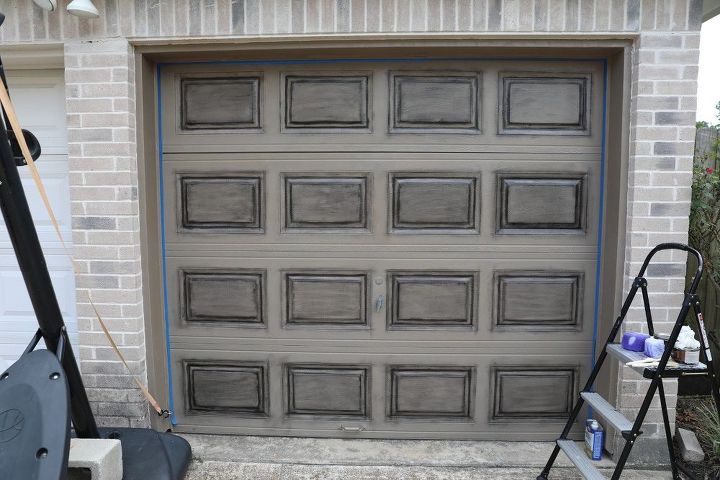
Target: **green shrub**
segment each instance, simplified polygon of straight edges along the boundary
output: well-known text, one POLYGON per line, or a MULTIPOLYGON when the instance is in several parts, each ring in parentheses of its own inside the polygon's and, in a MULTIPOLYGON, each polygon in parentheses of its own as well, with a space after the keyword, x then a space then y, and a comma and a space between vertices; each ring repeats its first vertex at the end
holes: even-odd
MULTIPOLYGON (((720 291, 720 170, 720 134, 705 154, 695 156, 693 174, 691 209, 689 223, 689 244, 701 252, 704 258, 707 278, 713 283, 716 289, 720 291)), ((720 124, 711 125, 706 122, 698 122, 697 128, 714 128, 720 131, 720 124)), ((720 101, 716 106, 718 113, 718 120, 720 120, 720 101)))

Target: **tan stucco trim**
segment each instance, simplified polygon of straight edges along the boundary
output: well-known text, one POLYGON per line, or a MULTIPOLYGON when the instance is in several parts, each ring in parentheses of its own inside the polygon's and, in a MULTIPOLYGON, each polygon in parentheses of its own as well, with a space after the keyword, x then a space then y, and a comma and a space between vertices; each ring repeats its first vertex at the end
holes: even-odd
POLYGON ((703 7, 703 22, 707 21, 711 19, 720 14, 720 0, 704 0, 703 7))
POLYGON ((64 48, 62 43, 24 43, 22 44, 3 44, 0 50, 2 54, 3 65, 9 69, 41 69, 64 68, 64 48))
POLYGON ((222 56, 227 59, 244 58, 283 51, 301 56, 304 52, 316 55, 317 50, 323 50, 323 56, 342 50, 345 57, 372 56, 383 50, 388 51, 402 49, 415 50, 418 56, 436 55, 444 52, 459 56, 467 55, 471 49, 475 55, 501 56, 518 49, 527 49, 527 55, 543 52, 547 53, 548 49, 561 49, 564 56, 576 56, 587 55, 589 51, 598 56, 608 56, 620 49, 632 44, 639 37, 639 33, 597 33, 579 34, 557 33, 466 33, 462 32, 452 33, 441 32, 421 34, 414 33, 380 34, 269 35, 258 36, 154 38, 138 37, 128 39, 138 52, 160 62, 181 60, 191 61, 210 56, 222 56))

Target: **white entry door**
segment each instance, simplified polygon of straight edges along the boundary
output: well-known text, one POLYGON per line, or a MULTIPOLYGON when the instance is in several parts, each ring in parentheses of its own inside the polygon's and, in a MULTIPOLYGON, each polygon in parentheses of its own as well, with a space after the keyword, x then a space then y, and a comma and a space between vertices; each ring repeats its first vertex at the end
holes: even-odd
MULTIPOLYGON (((7 72, 7 78, 11 95, 23 128, 32 131, 41 142, 42 152, 38 165, 66 241, 71 244, 71 221, 69 187, 67 134, 65 112, 64 76, 62 69, 52 70, 19 70, 7 72)), ((2 218, 0 218, 0 372, 6 368, 17 359, 38 327, 30 301, 2 218)), ((77 332, 74 278, 70 263, 63 253, 27 168, 21 167, 20 172, 33 216, 63 315, 72 341, 76 344, 77 332)))

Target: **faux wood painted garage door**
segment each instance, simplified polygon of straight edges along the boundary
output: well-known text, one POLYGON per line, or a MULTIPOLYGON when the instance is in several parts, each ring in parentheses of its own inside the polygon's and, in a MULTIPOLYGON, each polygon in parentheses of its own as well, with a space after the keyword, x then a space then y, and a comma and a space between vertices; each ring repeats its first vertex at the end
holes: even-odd
POLYGON ((421 438, 551 439, 556 436, 590 363, 598 229, 603 77, 599 62, 500 61, 186 65, 163 67, 161 80, 166 261, 172 382, 179 430, 255 434, 421 438))

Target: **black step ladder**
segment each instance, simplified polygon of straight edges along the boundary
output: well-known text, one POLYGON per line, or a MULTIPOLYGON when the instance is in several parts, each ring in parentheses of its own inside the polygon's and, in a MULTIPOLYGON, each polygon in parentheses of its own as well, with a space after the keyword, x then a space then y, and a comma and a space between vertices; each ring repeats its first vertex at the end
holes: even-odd
POLYGON ((548 480, 549 473, 560 451, 565 453, 586 480, 602 480, 607 479, 595 466, 582 449, 568 436, 585 402, 591 406, 596 414, 604 420, 607 427, 611 427, 620 433, 625 440, 625 444, 612 475, 611 480, 619 479, 637 437, 642 433, 641 427, 656 391, 659 395, 673 479, 680 480, 679 472, 694 480, 693 475, 677 463, 674 453, 672 436, 663 385, 663 378, 677 378, 687 375, 700 375, 708 377, 715 405, 720 415, 720 397, 713 367, 699 299, 696 292, 703 270, 703 259, 698 251, 686 245, 677 243, 664 243, 656 246, 647 256, 624 302, 607 340, 567 422, 544 469, 536 480, 548 480), (599 394, 591 390, 608 353, 624 364, 646 359, 644 354, 625 350, 614 341, 637 292, 641 291, 649 334, 653 336, 654 330, 645 275, 648 265, 655 254, 664 250, 679 250, 687 252, 696 258, 697 268, 690 287, 685 294, 681 309, 657 366, 630 366, 651 381, 643 402, 635 419, 630 421, 599 394), (701 363, 694 365, 667 366, 671 353, 690 308, 694 310, 701 346, 701 363))

